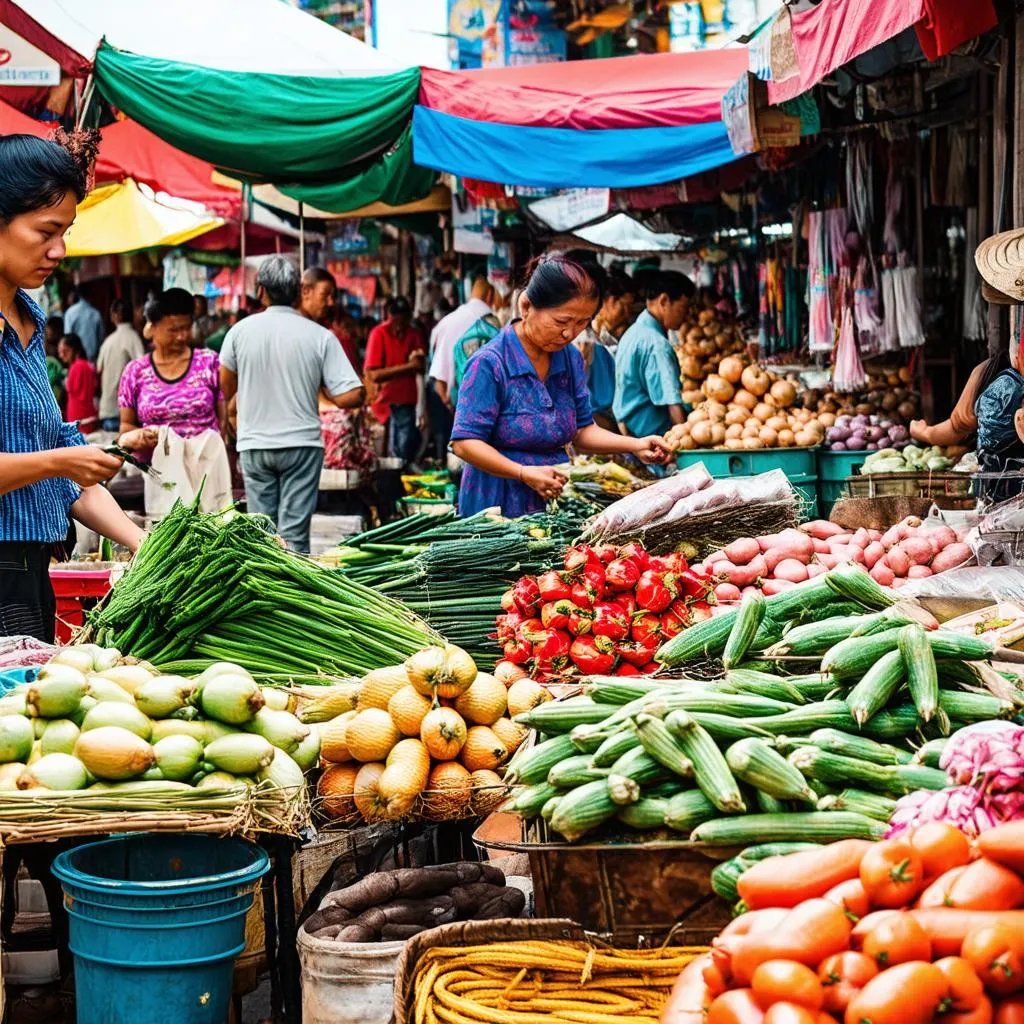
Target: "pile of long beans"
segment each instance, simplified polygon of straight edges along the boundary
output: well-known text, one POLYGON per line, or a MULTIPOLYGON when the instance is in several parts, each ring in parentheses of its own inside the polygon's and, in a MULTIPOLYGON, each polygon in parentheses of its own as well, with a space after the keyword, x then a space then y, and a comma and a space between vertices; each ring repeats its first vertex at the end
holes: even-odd
POLYGON ((524 574, 540 573, 580 532, 583 522, 595 509, 584 503, 568 501, 554 504, 545 512, 512 520, 484 512, 462 519, 451 513, 441 516, 417 514, 351 538, 339 558, 339 572, 398 600, 417 613, 450 642, 466 648, 482 668, 493 667, 496 647, 489 637, 493 633, 502 593, 524 574))
POLYGON ((220 660, 242 665, 263 682, 318 682, 325 676, 360 675, 374 668, 395 664, 440 639, 419 617, 387 596, 283 549, 262 518, 231 512, 215 516, 178 503, 147 538, 132 564, 104 602, 90 614, 87 638, 154 664, 166 673, 193 674, 220 660))

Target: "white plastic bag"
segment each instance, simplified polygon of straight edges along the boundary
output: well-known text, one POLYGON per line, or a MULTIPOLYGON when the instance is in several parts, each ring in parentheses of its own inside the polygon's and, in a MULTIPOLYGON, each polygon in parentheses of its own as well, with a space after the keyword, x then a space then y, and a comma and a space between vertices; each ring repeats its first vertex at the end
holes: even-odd
POLYGON ((160 517, 167 513, 178 499, 185 503, 192 502, 202 483, 201 509, 207 512, 220 512, 232 503, 230 468, 225 445, 219 433, 210 429, 192 438, 184 438, 165 425, 159 429, 158 442, 153 452, 152 467, 159 472, 159 478, 146 473, 144 496, 146 514, 152 517, 160 517))

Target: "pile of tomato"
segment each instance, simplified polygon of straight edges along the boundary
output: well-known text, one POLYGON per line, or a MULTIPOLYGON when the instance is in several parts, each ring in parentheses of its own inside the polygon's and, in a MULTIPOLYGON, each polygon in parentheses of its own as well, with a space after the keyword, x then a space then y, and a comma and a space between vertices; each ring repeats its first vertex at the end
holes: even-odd
POLYGON ((848 840, 758 862, 740 876, 736 886, 747 911, 734 919, 716 938, 709 953, 692 962, 680 977, 660 1019, 665 1024, 1024 1024, 1024 909, 1024 849, 1024 820, 990 829, 972 842, 950 824, 934 822, 882 842, 848 840))

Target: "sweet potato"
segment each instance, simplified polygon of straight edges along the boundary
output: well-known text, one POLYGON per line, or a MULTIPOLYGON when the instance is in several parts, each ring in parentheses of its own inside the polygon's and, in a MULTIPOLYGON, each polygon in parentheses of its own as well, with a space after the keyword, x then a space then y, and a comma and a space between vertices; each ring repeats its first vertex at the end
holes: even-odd
POLYGON ((691 961, 683 970, 677 979, 667 1000, 660 1012, 659 1024, 703 1024, 705 1012, 711 1001, 711 993, 703 977, 704 967, 711 963, 711 954, 705 954, 691 961))
POLYGON ((459 886, 476 883, 484 883, 504 887, 506 882, 504 873, 499 869, 485 862, 456 862, 456 863, 428 869, 426 870, 442 870, 447 871, 453 869, 457 872, 459 886))
POLYGON ((726 558, 736 566, 745 565, 758 555, 762 550, 757 540, 749 537, 743 537, 732 542, 723 549, 726 558))
POLYGON ((925 930, 932 942, 933 954, 938 957, 960 955, 962 944, 968 933, 977 928, 992 925, 1004 925, 1019 935, 1024 933, 1024 911, 1016 910, 993 911, 975 910, 965 910, 954 908, 942 907, 908 911, 925 930))
POLYGON ((797 559, 791 557, 782 559, 775 568, 775 578, 779 580, 783 580, 795 583, 799 583, 804 581, 808 578, 807 567, 803 562, 797 559))
POLYGON ((933 570, 926 565, 911 565, 907 574, 907 579, 917 579, 929 577, 933 575, 933 570))
POLYGON ((976 840, 976 846, 982 855, 1003 865, 1019 873, 1024 873, 1024 819, 1002 823, 994 828, 981 833, 976 840))
POLYGON ((972 557, 972 551, 968 544, 961 543, 952 543, 943 548, 932 560, 931 565, 933 573, 943 572, 957 567, 972 557))
POLYGON ((738 587, 730 583, 722 583, 715 587, 714 593, 717 600, 721 603, 739 602, 741 598, 741 593, 738 587))
POLYGON ((435 868, 407 868, 368 875, 352 885, 328 894, 321 905, 341 906, 357 914, 370 907, 383 905, 399 898, 423 898, 445 893, 462 881, 454 865, 435 868))
POLYGON ((869 570, 885 555, 885 550, 881 543, 876 541, 871 541, 864 549, 864 564, 869 570))
POLYGON ((794 907, 806 900, 822 896, 836 885, 859 876, 860 862, 872 844, 867 840, 849 839, 801 852, 767 858, 754 864, 741 874, 737 882, 738 893, 747 906, 753 910, 769 907, 794 907))
POLYGON ((842 526, 825 520, 815 520, 801 525, 800 530, 805 533, 810 535, 813 539, 822 540, 847 532, 842 526))
POLYGON ((928 540, 919 536, 911 536, 900 542, 899 546, 906 555, 912 565, 927 565, 934 556, 935 552, 928 540))
POLYGON ((318 930, 314 931, 307 928, 307 933, 318 939, 324 940, 337 938, 338 934, 347 926, 338 924, 327 926, 318 930))
POLYGON ((885 557, 884 562, 893 572, 897 577, 906 577, 911 564, 910 558, 899 544, 888 551, 885 557))
POLYGON ((883 586, 892 586, 896 577, 894 571, 888 566, 884 560, 878 560, 871 569, 869 573, 874 580, 883 586))
POLYGON ((762 591, 765 596, 772 596, 792 587, 797 585, 791 581, 773 578, 764 580, 762 587, 762 591))
POLYGON ((428 900, 417 900, 399 901, 383 906, 367 908, 354 923, 371 929, 378 935, 386 924, 417 924, 431 927, 449 922, 455 919, 456 912, 455 901, 449 896, 441 896, 428 900))
POLYGON ((526 901, 525 896, 521 890, 511 887, 506 887, 503 892, 480 906, 472 920, 486 920, 508 918, 518 918, 524 910, 526 901))

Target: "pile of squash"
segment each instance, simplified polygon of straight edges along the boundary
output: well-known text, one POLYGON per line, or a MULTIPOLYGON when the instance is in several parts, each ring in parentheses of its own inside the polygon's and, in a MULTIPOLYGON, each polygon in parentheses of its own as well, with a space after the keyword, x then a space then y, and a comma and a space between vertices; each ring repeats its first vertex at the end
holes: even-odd
POLYGON ((321 763, 324 770, 319 781, 317 808, 325 818, 347 822, 396 820, 412 817, 446 820, 490 812, 504 797, 501 769, 526 738, 529 730, 511 719, 551 698, 546 689, 517 670, 500 678, 478 671, 471 657, 459 647, 427 647, 400 665, 371 671, 360 682, 351 708, 320 725, 321 763))
POLYGON ((695 406, 684 423, 675 425, 665 435, 666 442, 678 451, 710 448, 749 449, 808 447, 820 444, 827 428, 835 423, 835 413, 817 413, 798 404, 798 384, 794 378, 782 377, 755 363, 747 364, 740 354, 730 354, 719 361, 715 371, 704 380, 695 400, 693 394, 684 393, 684 401, 695 406))

